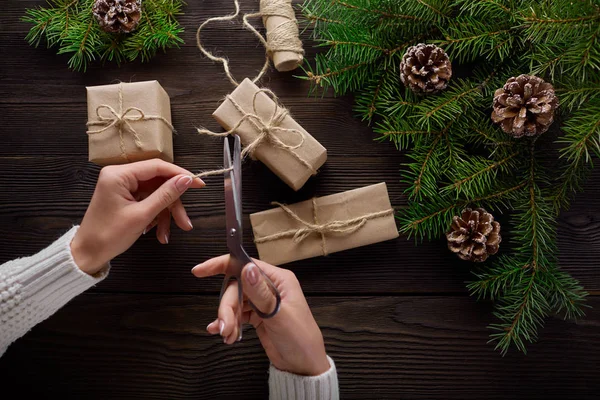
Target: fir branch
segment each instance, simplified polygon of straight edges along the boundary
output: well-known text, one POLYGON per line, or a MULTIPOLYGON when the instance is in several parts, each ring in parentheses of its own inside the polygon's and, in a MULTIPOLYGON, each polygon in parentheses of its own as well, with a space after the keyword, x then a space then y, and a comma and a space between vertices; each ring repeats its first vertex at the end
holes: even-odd
POLYGON ((469 160, 464 162, 452 170, 460 171, 460 176, 456 177, 453 183, 443 188, 443 192, 454 192, 457 196, 463 193, 469 197, 476 197, 478 193, 482 193, 488 190, 494 185, 499 172, 503 172, 507 173, 516 168, 515 158, 521 154, 518 150, 501 159, 493 162, 485 159, 473 157, 469 160), (468 173, 463 176, 463 171, 468 173))
MULTIPOLYGON (((397 14, 378 9, 371 8, 361 7, 357 5, 350 4, 347 2, 339 0, 332 0, 332 4, 341 6, 346 8, 363 12, 375 14, 383 17, 396 19, 403 19, 420 21, 423 19, 412 15, 397 14)), ((418 1, 424 4, 421 0, 416 0, 418 1)))
POLYGON ((314 35, 329 50, 316 58, 315 67, 307 66, 308 77, 325 88, 332 87, 336 94, 354 92, 357 112, 373 124, 378 141, 391 141, 410 158, 403 176, 409 195, 408 207, 398 212, 402 232, 417 239, 444 237, 453 217, 467 207, 484 207, 489 211, 511 210, 508 224, 513 250, 476 269, 476 281, 469 283, 470 294, 495 300, 497 321, 491 339, 503 354, 512 346, 525 352, 527 343, 535 341, 545 317, 557 312, 573 317, 581 316, 586 294, 580 284, 557 266, 556 219, 558 208, 566 205, 572 192, 579 189, 595 155, 600 155, 600 95, 596 84, 600 81, 600 10, 595 0, 583 0, 576 2, 477 0, 425 0, 409 2, 382 0, 346 0, 341 1, 307 0, 304 10, 311 20, 316 18, 314 35), (551 179, 538 163, 534 141, 513 139, 490 122, 489 112, 493 92, 510 77, 527 72, 553 78, 565 122, 561 139, 563 172, 559 179, 551 179), (436 95, 417 96, 401 83, 397 69, 405 47, 418 42, 438 43, 450 54, 455 70, 467 73, 465 78, 454 77, 446 90, 436 95), (423 20, 395 18, 391 14, 415 16, 423 20), (472 61, 482 66, 470 71, 472 61))
POLYGON ((509 209, 508 201, 512 199, 515 193, 526 186, 527 182, 522 182, 514 186, 493 190, 488 194, 472 199, 462 199, 456 200, 452 198, 435 196, 427 204, 423 203, 412 202, 408 209, 403 210, 399 217, 401 224, 400 232, 407 234, 409 237, 414 236, 421 239, 425 238, 432 239, 439 237, 446 232, 454 215, 458 215, 464 208, 470 205, 484 206, 491 210, 498 208, 509 209), (435 208, 441 206, 441 208, 435 208))
POLYGON ((58 0, 49 2, 49 7, 45 8, 27 9, 23 20, 33 25, 25 39, 34 47, 44 41, 48 47, 58 47, 57 53, 71 55, 68 63, 71 69, 85 71, 90 62, 97 59, 120 62, 141 57, 144 62, 155 55, 158 50, 175 47, 184 42, 179 35, 184 31, 174 17, 181 13, 183 1, 179 0, 158 1, 154 0, 145 0, 142 4, 142 18, 136 30, 129 34, 111 34, 101 30, 92 13, 93 0, 58 0))
POLYGON ((555 210, 568 207, 571 195, 580 190, 584 179, 593 165, 591 155, 600 156, 600 96, 588 102, 566 120, 563 126, 564 136, 557 141, 563 147, 559 150, 562 158, 566 160, 566 164, 561 175, 558 180, 553 198, 555 210))

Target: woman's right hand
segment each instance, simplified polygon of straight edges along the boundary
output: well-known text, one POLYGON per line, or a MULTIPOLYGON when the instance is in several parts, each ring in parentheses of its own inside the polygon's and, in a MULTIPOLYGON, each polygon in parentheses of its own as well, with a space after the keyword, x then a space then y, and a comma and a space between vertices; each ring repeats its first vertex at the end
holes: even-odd
MULTIPOLYGON (((299 375, 316 376, 328 371, 330 366, 326 353, 322 334, 310 310, 298 281, 293 272, 270 265, 256 259, 254 264, 247 264, 242 271, 242 280, 245 297, 262 310, 274 309, 275 298, 264 278, 258 269, 257 265, 275 285, 281 296, 281 304, 279 312, 271 319, 261 319, 244 301, 242 317, 243 322, 252 324, 271 362, 277 369, 299 375)), ((237 294, 237 283, 229 286, 220 303, 217 319, 208 325, 207 329, 210 334, 221 334, 226 344, 233 344, 239 336, 238 325, 236 318, 238 305, 237 294)), ((192 273, 197 277, 206 277, 225 273, 229 260, 229 254, 209 260, 193 268, 192 273)))

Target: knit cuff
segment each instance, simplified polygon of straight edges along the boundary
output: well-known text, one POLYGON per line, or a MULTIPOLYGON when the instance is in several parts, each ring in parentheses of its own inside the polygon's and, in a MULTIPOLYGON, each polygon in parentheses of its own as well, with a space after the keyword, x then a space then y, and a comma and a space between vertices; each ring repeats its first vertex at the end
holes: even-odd
POLYGON ((330 364, 330 369, 321 375, 315 376, 301 376, 279 370, 271 365, 269 373, 269 380, 270 400, 302 400, 306 399, 317 400, 339 400, 339 394, 338 381, 336 369, 334 362, 330 357, 327 357, 330 364))
POLYGON ((73 259, 71 251, 71 242, 79 227, 75 226, 51 245, 33 256, 14 260, 0 266, 0 352, 12 342, 22 336, 34 326, 49 317, 73 298, 105 278, 109 269, 109 264, 105 265, 100 272, 92 276, 80 270, 73 259))

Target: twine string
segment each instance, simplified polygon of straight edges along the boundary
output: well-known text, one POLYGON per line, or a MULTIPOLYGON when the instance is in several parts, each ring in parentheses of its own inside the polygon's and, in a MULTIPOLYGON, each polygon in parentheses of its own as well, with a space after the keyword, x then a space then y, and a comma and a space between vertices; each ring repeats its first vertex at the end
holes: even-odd
POLYGON ((259 244, 286 238, 293 238, 294 244, 299 244, 312 234, 317 233, 321 236, 322 255, 328 255, 326 235, 332 233, 344 235, 348 235, 358 231, 370 220, 387 216, 392 215, 395 210, 389 209, 364 215, 346 220, 336 220, 321 224, 318 220, 316 198, 312 198, 313 216, 313 222, 305 221, 296 213, 287 206, 281 203, 276 202, 270 203, 279 207, 290 217, 302 225, 302 227, 288 230, 257 238, 255 238, 255 243, 259 244))
MULTIPOLYGON (((270 59, 274 52, 288 51, 303 55, 305 54, 299 37, 299 33, 297 23, 294 12, 289 0, 261 0, 261 11, 257 13, 247 14, 243 15, 243 26, 253 33, 260 41, 265 49, 265 62, 256 77, 251 80, 256 84, 264 75, 268 71, 270 59), (268 33, 266 40, 261 33, 249 22, 249 18, 264 17, 278 16, 287 20, 268 33)), ((234 0, 235 12, 229 15, 214 17, 209 18, 200 25, 197 30, 196 35, 197 46, 204 55, 211 60, 222 64, 227 78, 235 87, 239 86, 239 82, 233 77, 229 65, 229 61, 223 57, 216 56, 205 48, 202 44, 201 37, 201 31, 208 24, 212 22, 231 21, 238 17, 240 13, 240 8, 238 0, 234 0)))

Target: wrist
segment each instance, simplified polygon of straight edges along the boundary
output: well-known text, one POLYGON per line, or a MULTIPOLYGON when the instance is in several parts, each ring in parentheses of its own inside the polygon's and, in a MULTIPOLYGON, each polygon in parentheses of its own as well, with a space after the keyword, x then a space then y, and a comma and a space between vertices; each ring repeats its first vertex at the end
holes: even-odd
POLYGON ((85 239, 79 230, 72 239, 70 246, 73 259, 80 270, 90 275, 95 275, 101 269, 105 262, 100 259, 93 243, 85 239))
POLYGON ((313 359, 311 365, 309 365, 307 370, 304 375, 309 376, 318 376, 323 374, 327 372, 331 367, 328 358, 324 352, 323 355, 313 359))

